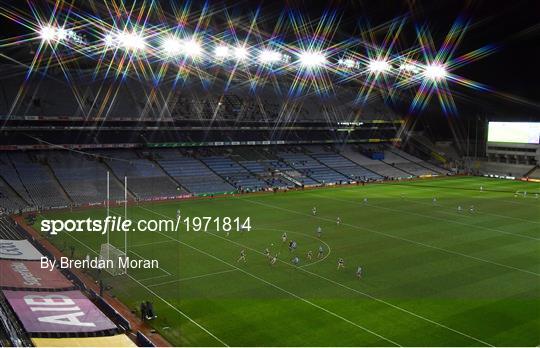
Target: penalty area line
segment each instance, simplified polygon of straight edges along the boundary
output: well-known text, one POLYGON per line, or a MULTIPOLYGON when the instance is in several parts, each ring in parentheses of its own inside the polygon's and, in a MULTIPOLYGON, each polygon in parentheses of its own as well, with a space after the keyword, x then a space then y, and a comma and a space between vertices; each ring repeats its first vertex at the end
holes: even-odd
MULTIPOLYGON (((163 232, 155 231, 158 233, 185 246, 224 264, 239 271, 272 287, 293 297, 318 309, 323 311, 328 314, 344 321, 360 329, 396 346, 402 346, 394 341, 381 335, 336 313, 309 300, 279 286, 260 277, 224 260, 205 251, 167 235, 162 233, 163 232)), ((161 216, 168 217, 165 215, 142 206, 137 206, 140 208, 161 216)))
POLYGON ((130 275, 128 274, 126 275, 131 278, 131 279, 145 289, 154 296, 159 299, 168 306, 175 311, 181 315, 206 333, 217 341, 224 346, 228 347, 229 345, 215 335, 203 326, 195 321, 189 316, 175 306, 159 295, 154 291, 130 275))
MULTIPOLYGON (((229 347, 229 345, 215 335, 203 326, 194 320, 182 311, 160 296, 154 291, 129 274, 124 274, 127 276, 157 298, 159 299, 172 309, 180 314, 185 318, 202 330, 217 341, 224 346, 229 347)), ((98 255, 100 254, 95 250, 83 242, 71 235, 71 234, 67 233, 71 238, 75 240, 83 246, 94 253, 98 255)))
MULTIPOLYGON (((433 320, 386 301, 364 292, 354 289, 336 281, 334 281, 311 271, 298 267, 297 268, 305 272, 326 280, 334 284, 362 295, 378 302, 382 303, 415 317, 455 333, 473 340, 487 346, 494 346, 482 340, 468 334, 452 328, 433 320)), ((274 208, 292 213, 307 216, 311 215, 293 210, 284 208, 270 204, 243 198, 243 200, 257 204, 274 208)), ((371 232, 372 230, 345 223, 345 225, 359 229, 364 229, 371 232)), ((332 221, 328 218, 316 217, 321 220, 332 221)))
POLYGON ((166 285, 175 283, 180 282, 191 280, 208 277, 227 273, 235 272, 238 270, 234 269, 230 269, 222 271, 221 271, 204 274, 200 275, 183 278, 178 279, 149 285, 147 286, 152 287, 166 285))

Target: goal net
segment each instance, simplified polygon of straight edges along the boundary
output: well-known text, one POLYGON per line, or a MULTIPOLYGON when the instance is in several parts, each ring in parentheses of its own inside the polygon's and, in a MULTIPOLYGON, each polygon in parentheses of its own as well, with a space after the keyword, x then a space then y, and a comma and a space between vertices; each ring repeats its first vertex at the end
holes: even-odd
POLYGON ((110 274, 114 276, 125 274, 126 270, 124 266, 126 259, 126 254, 109 243, 101 244, 100 256, 100 260, 105 261, 106 267, 103 269, 110 274))

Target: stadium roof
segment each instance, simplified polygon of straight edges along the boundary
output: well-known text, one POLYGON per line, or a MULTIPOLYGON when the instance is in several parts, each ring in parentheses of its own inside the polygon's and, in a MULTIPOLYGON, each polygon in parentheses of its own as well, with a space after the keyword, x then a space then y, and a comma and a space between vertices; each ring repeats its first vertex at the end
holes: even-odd
MULTIPOLYGON (((312 1, 302 0, 280 1, 210 1, 204 2, 150 1, 93 1, 74 4, 63 1, 45 1, 37 4, 1 2, 0 15, 3 32, 1 39, 1 63, 30 65, 43 49, 41 40, 51 33, 43 32, 44 25, 69 26, 80 40, 91 42, 108 37, 107 30, 120 37, 127 48, 138 49, 154 45, 156 53, 160 42, 169 34, 198 35, 205 36, 200 42, 193 40, 189 47, 182 43, 190 64, 196 52, 205 51, 224 54, 227 50, 219 45, 230 43, 231 53, 240 44, 257 49, 258 60, 253 63, 283 58, 286 65, 295 68, 290 77, 295 84, 315 86, 317 90, 336 82, 361 82, 365 87, 374 86, 384 91, 387 86, 372 82, 385 73, 384 64, 390 64, 396 75, 402 75, 397 66, 403 66, 403 60, 412 57, 420 62, 419 78, 395 81, 389 97, 403 108, 405 113, 417 113, 430 110, 429 105, 436 106, 433 112, 453 113, 453 102, 477 112, 486 104, 486 110, 497 109, 489 104, 506 103, 534 111, 539 109, 540 98, 536 86, 538 74, 535 64, 540 58, 538 43, 540 25, 536 17, 540 4, 532 1, 493 2, 489 1, 312 1), (323 67, 334 75, 327 80, 325 74, 314 75, 305 62, 317 66, 327 61, 331 62, 323 67), (360 68, 357 72, 344 74, 341 68, 357 63, 360 68), (137 41, 144 30, 149 30, 149 44, 137 41), (437 80, 450 80, 426 85, 422 82, 427 77, 437 80), (281 52, 283 56, 272 57, 273 52, 281 52), (269 46, 274 51, 264 55, 269 46), (203 42, 210 37, 211 45, 203 42)), ((94 67, 101 58, 101 51, 84 50, 71 47, 73 51, 64 61, 83 67, 94 67)), ((260 68, 256 69, 255 78, 260 78, 260 68)), ((254 78, 248 73, 245 78, 254 78)))

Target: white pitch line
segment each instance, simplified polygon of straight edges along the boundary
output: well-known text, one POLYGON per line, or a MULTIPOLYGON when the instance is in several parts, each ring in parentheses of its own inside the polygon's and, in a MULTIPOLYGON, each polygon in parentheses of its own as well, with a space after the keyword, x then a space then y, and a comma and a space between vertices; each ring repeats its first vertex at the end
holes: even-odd
MULTIPOLYGON (((374 296, 349 287, 337 282, 297 266, 291 265, 289 263, 279 260, 281 262, 301 270, 309 274, 311 274, 347 289, 352 290, 357 293, 384 304, 408 314, 420 319, 468 338, 487 346, 493 346, 491 344, 455 329, 454 329, 436 321, 430 319, 401 307, 375 297, 374 296)), ((299 213, 288 209, 266 204, 263 205, 297 213, 303 215, 311 216, 311 215, 299 213)), ((144 207, 140 206, 138 207, 141 208, 163 217, 168 217, 165 215, 144 207)), ((230 242, 243 246, 241 243, 236 242, 211 233, 210 234, 230 242)), ((261 254, 261 252, 248 246, 244 246, 245 248, 249 249, 261 254)), ((196 250, 198 249, 178 240, 177 241, 196 250)), ((208 254, 210 256, 227 264, 228 263, 212 255, 208 254)), ((249 272, 244 271, 233 265, 230 265, 248 274, 249 272)), ((261 202, 258 202, 247 199, 246 200, 259 204, 261 202)), ((175 239, 166 235, 164 235, 173 240, 175 239)), ((257 276, 251 275, 254 277, 258 278, 257 276)), ((199 250, 200 252, 207 253, 199 250)), ((329 220, 328 218, 323 220, 329 220)), ((263 281, 268 283, 267 281, 263 280, 263 281)), ((319 217, 316 218, 323 219, 319 217)))
MULTIPOLYGON (((72 236, 70 232, 65 232, 67 235, 76 241, 84 247, 85 247, 92 252, 98 255, 99 257, 99 253, 94 250, 93 248, 89 247, 89 246, 78 239, 76 237, 72 236)), ((39 213, 38 215, 44 218, 46 217, 43 214, 39 213)))
POLYGON ((166 277, 168 277, 171 275, 164 274, 163 275, 155 276, 145 278, 137 279, 140 281, 145 281, 158 279, 166 277))
MULTIPOLYGON (((280 232, 284 232, 303 235, 309 238, 312 238, 325 245, 328 251, 328 252, 324 257, 313 262, 307 263, 303 265, 297 267, 306 267, 314 265, 326 260, 330 255, 332 251, 332 250, 329 244, 319 238, 310 235, 306 233, 298 232, 282 229, 276 229, 272 228, 260 227, 261 228, 256 228, 253 230, 263 230, 280 232)), ((221 238, 221 236, 210 233, 211 234, 221 238)))
POLYGON ((339 201, 344 202, 351 203, 360 206, 365 205, 396 212, 427 218, 434 220, 442 221, 461 225, 477 229, 481 229, 496 232, 500 234, 510 235, 525 239, 535 240, 540 241, 540 238, 535 237, 516 233, 509 232, 497 229, 482 226, 478 225, 474 225, 463 222, 423 214, 406 211, 401 209, 385 207, 385 206, 371 204, 369 203, 362 203, 351 200, 338 199, 316 194, 310 192, 309 194, 329 200, 339 201))
MULTIPOLYGON (((67 235, 89 250, 97 255, 99 255, 99 252, 96 251, 90 247, 85 243, 81 241, 77 238, 75 237, 71 234, 67 232, 66 233, 67 235)), ((152 277, 144 279, 142 280, 147 280, 157 278, 168 276, 169 276, 172 274, 166 270, 162 268, 157 268, 164 272, 167 274, 160 276, 156 277, 152 277)), ((144 260, 149 260, 130 250, 129 252, 131 252, 139 257, 144 260)))
MULTIPOLYGON (((128 252, 130 252, 138 257, 143 260, 148 260, 148 259, 135 252, 132 250, 128 250, 128 252)), ((158 269, 166 273, 166 275, 170 276, 171 274, 170 272, 165 269, 161 267, 158 267, 158 269)), ((110 213, 115 214, 119 216, 123 216, 113 211, 110 211, 110 213)))
MULTIPOLYGON (((325 260, 330 256, 332 250, 329 244, 319 238, 310 235, 305 233, 281 229, 265 228, 260 228, 258 229, 265 230, 281 232, 286 232, 290 233, 303 235, 309 238, 315 239, 326 246, 328 253, 322 258, 316 261, 299 266, 297 267, 307 267, 316 264, 325 260)), ((155 211, 139 205, 139 208, 144 209, 151 212, 155 214, 166 218, 170 218, 170 217, 155 211)), ((140 246, 147 246, 156 244, 160 244, 166 242, 171 242, 176 241, 175 239, 167 241, 161 241, 153 243, 148 243, 137 245, 140 246)), ((206 233, 210 234, 223 239, 228 240, 223 237, 207 231, 206 233)), ((264 255, 261 251, 256 251, 262 255, 264 255)), ((247 247, 250 249, 252 248, 247 247)))
MULTIPOLYGON (((502 199, 500 199, 500 201, 516 205, 519 205, 530 206, 530 204, 519 202, 502 199)), ((411 186, 424 187, 433 187, 431 186, 419 184, 400 184, 398 185, 413 187, 411 186)), ((482 192, 491 193, 500 193, 502 192, 496 191, 494 191, 486 190, 482 192)), ((489 199, 491 198, 484 197, 477 195, 475 195, 476 198, 489 199)), ((466 189, 464 190, 471 191, 475 191, 472 189, 466 189)), ((451 189, 453 188, 449 188, 447 189, 451 189)))
MULTIPOLYGON (((135 252, 131 250, 129 250, 127 251, 135 255, 143 260, 150 260, 146 258, 135 252)), ((159 269, 166 273, 167 276, 170 276, 171 274, 170 272, 163 268, 159 267, 158 269, 159 269)))
MULTIPOLYGON (((213 259, 221 262, 251 277, 260 281, 308 304, 346 322, 394 345, 401 346, 401 345, 375 332, 352 321, 338 314, 312 302, 294 293, 253 274, 247 271, 242 269, 237 266, 193 246, 189 244, 162 233, 163 232, 155 231, 158 233, 185 246, 205 255, 213 259)), ((164 217, 168 217, 160 213, 141 206, 138 207, 164 217)))
MULTIPOLYGON (((508 216, 499 214, 491 213, 482 210, 478 210, 474 212, 480 215, 484 215, 497 217, 507 219, 530 223, 535 224, 540 224, 540 222, 530 220, 526 219, 508 216)), ((410 202, 427 206, 433 206, 431 203, 423 202, 418 199, 417 200, 411 199, 403 198, 404 201, 410 202)), ((439 199, 436 206, 445 208, 450 209, 456 207, 451 207, 448 205, 444 205, 440 203, 439 199)), ((437 211, 443 214, 453 216, 457 216, 456 214, 448 211, 441 211, 441 210, 437 211)), ((387 194, 388 197, 398 197, 392 196, 387 194)), ((519 233, 515 235, 520 235, 519 233)))
POLYGON ((159 283, 147 285, 150 287, 160 286, 179 282, 196 279, 208 277, 232 272, 236 272, 238 270, 234 269, 231 269, 227 270, 216 272, 209 273, 200 275, 183 278, 178 279, 159 283))
MULTIPOLYGON (((540 224, 540 221, 534 221, 530 220, 501 214, 497 214, 483 211, 478 212, 482 215, 487 215, 516 220, 517 221, 521 221, 536 224, 540 224)), ((415 192, 416 191, 438 192, 433 189, 428 189, 423 186, 410 185, 402 184, 400 187, 414 188, 415 192)), ((447 193, 452 194, 461 198, 463 196, 460 192, 448 190, 447 193)), ((464 197, 464 199, 472 197, 478 199, 478 198, 487 199, 492 199, 490 198, 484 197, 480 195, 468 195, 470 196, 464 197)), ((410 200, 404 199, 406 200, 415 202, 419 204, 430 205, 429 203, 419 202, 415 200, 410 200)), ((487 190, 485 191, 480 191, 483 193, 490 193, 492 192, 487 190)), ((387 193, 384 194, 390 197, 396 197, 387 193)), ((510 202, 512 201, 498 200, 505 202, 510 202)), ((443 212, 447 214, 449 213, 443 212)), ((445 205, 447 207, 449 206, 445 205)))
MULTIPOLYGON (((399 310, 438 326, 471 339, 484 345, 490 346, 494 346, 482 340, 470 335, 457 330, 413 312, 401 307, 373 296, 369 294, 347 286, 341 283, 337 282, 325 277, 318 274, 305 269, 297 267, 298 268, 305 272, 326 280, 337 285, 353 291, 376 301, 387 305, 391 307, 399 310)), ((309 214, 303 214, 295 211, 280 207, 266 204, 262 204, 268 206, 309 216, 309 214)), ((246 200, 256 203, 261 203, 247 199, 246 200)), ((328 220, 330 219, 325 219, 318 217, 321 219, 328 220)), ((349 224, 344 224, 349 226, 349 224)))
MULTIPOLYGON (((398 240, 418 245, 451 254, 458 255, 463 257, 490 264, 499 266, 505 268, 514 270, 533 275, 538 277, 540 274, 535 272, 500 263, 480 258, 474 256, 443 248, 401 237, 379 231, 369 228, 350 224, 341 222, 342 224, 359 230, 362 230, 381 235, 385 236, 389 238, 398 240)), ((311 215, 289 209, 284 208, 277 206, 272 205, 243 198, 244 199, 260 205, 272 207, 286 211, 296 214, 306 216, 311 216, 311 215)), ((326 221, 330 221, 334 222, 335 221, 327 218, 317 217, 319 219, 326 221)))
POLYGON ((310 305, 323 311, 356 327, 363 330, 384 340, 392 344, 397 346, 401 346, 401 345, 371 330, 348 319, 326 308, 316 304, 309 300, 294 293, 279 286, 260 277, 242 269, 228 262, 213 255, 184 242, 178 241, 179 243, 184 245, 205 255, 236 269, 241 272, 270 286, 283 292, 297 299, 310 305))
MULTIPOLYGON (((129 274, 124 274, 144 288, 174 310, 205 332, 224 346, 229 347, 224 341, 220 339, 200 324, 198 323, 182 311, 177 308, 157 294, 152 290, 146 286, 129 274)), ((67 233, 71 237, 82 245, 96 254, 99 255, 99 253, 90 247, 88 245, 67 233)))
POLYGON ((163 302, 168 306, 188 320, 206 333, 224 346, 228 347, 227 343, 222 340, 216 336, 202 325, 198 323, 189 316, 175 306, 159 295, 147 286, 142 283, 133 277, 128 273, 127 276, 144 288, 150 293, 159 299, 163 302))
MULTIPOLYGON (((324 280, 364 296, 376 301, 392 307, 393 308, 406 312, 408 314, 427 321, 433 324, 444 328, 458 334, 463 335, 471 339, 486 345, 491 346, 490 344, 483 341, 467 334, 451 328, 445 325, 424 317, 420 315, 398 306, 378 298, 374 297, 374 296, 351 287, 323 276, 317 273, 312 272, 301 267, 296 265, 290 264, 282 260, 277 260, 280 262, 297 269, 324 280)), ((232 242, 247 249, 251 250, 260 254, 263 254, 257 250, 243 244, 231 240, 230 242, 232 242)), ((223 237, 217 235, 215 236, 224 239, 223 237)))
POLYGON ((162 240, 164 241, 151 242, 139 244, 130 245, 129 247, 134 248, 142 247, 147 246, 155 245, 160 244, 170 243, 173 241, 167 240, 162 240))

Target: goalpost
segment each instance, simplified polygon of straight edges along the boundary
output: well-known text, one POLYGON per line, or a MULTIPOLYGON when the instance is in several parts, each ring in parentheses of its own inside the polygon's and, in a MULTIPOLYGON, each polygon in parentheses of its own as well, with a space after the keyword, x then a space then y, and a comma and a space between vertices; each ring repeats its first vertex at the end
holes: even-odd
MULTIPOLYGON (((100 249, 99 260, 104 261, 107 266, 103 269, 113 276, 127 274, 127 270, 126 266, 127 262, 127 232, 125 232, 124 239, 124 252, 110 244, 109 230, 107 230, 106 237, 106 243, 102 244, 100 249)), ((106 203, 107 217, 110 217, 110 175, 108 170, 107 173, 107 196, 106 203)), ((124 178, 124 218, 127 218, 127 175, 124 178)))
POLYGON ((105 243, 101 245, 100 253, 99 257, 100 261, 104 261, 107 266, 103 269, 113 276, 116 276, 126 274, 126 270, 125 266, 126 262, 126 256, 125 252, 119 249, 108 243, 105 243))

